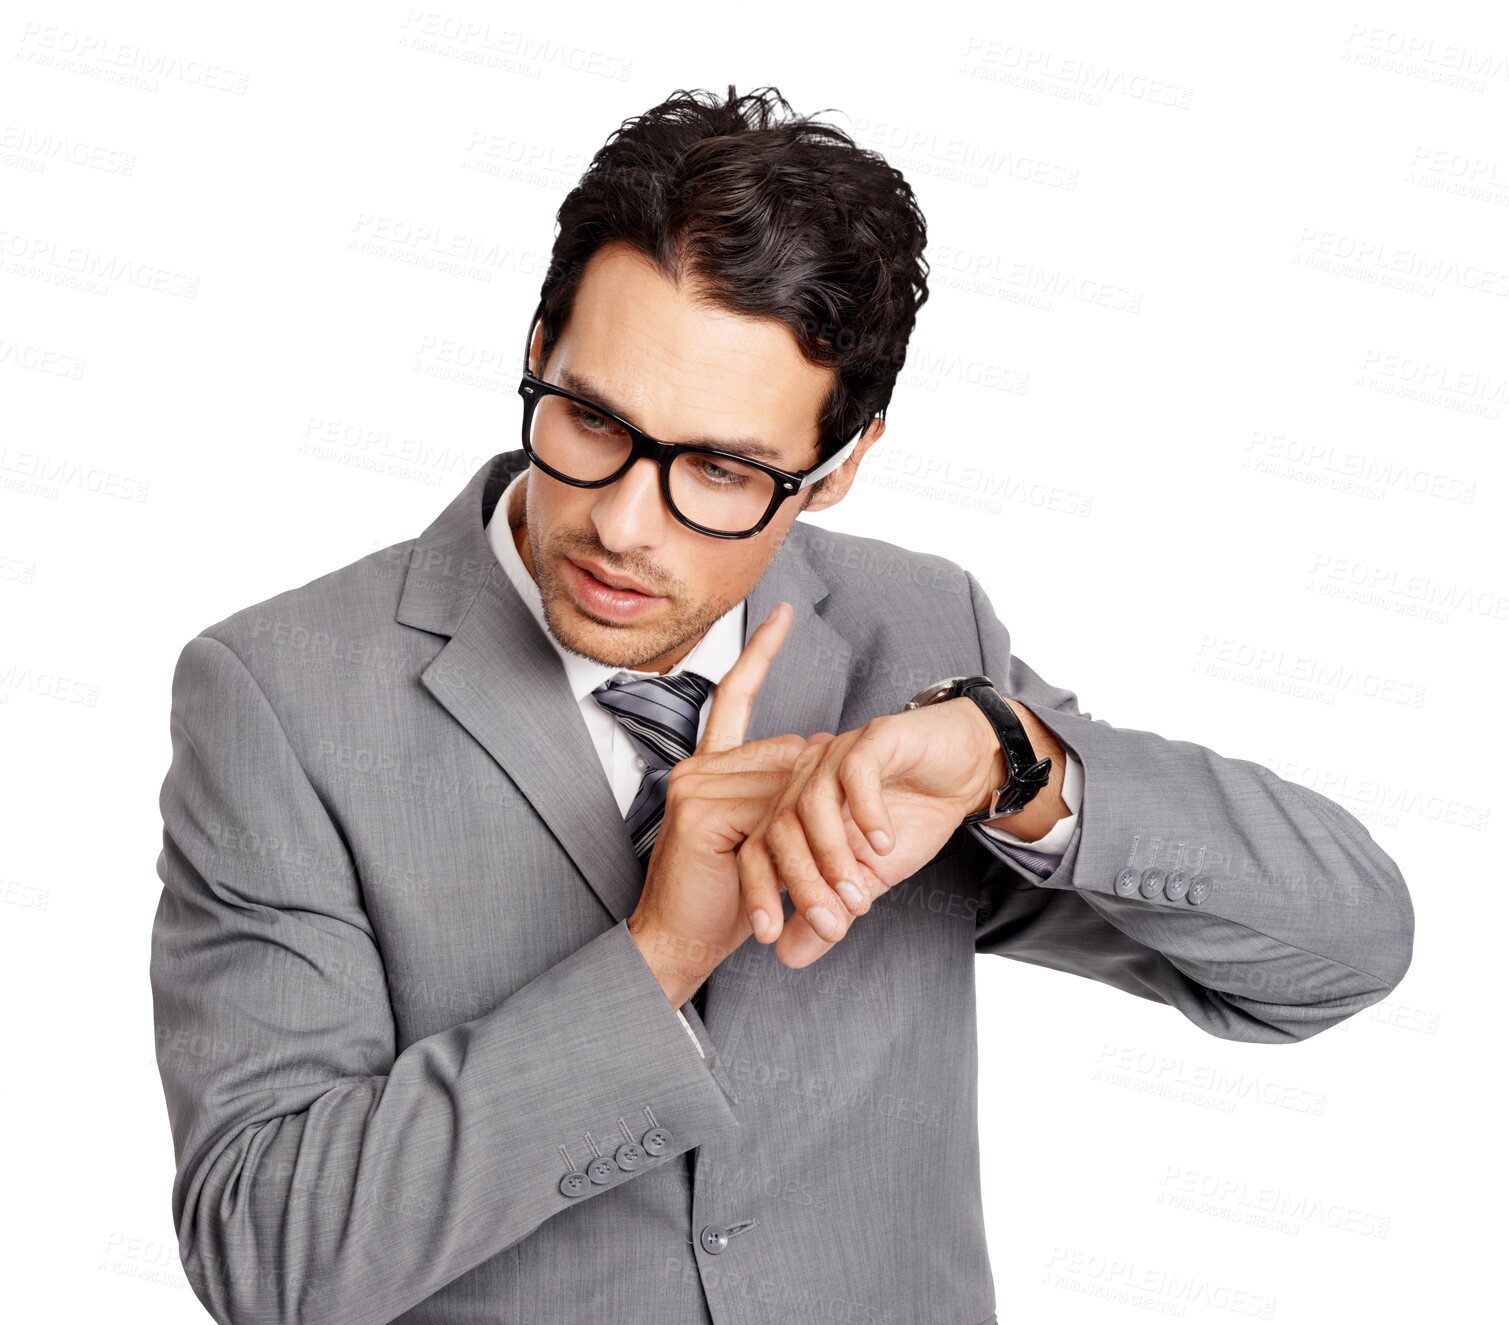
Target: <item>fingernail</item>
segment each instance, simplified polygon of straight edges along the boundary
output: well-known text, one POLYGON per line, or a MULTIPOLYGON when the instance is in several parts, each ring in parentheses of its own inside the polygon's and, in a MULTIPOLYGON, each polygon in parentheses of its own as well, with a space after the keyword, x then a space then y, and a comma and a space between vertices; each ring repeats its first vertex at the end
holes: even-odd
POLYGON ((846 879, 836 884, 836 890, 851 909, 858 910, 863 904, 863 896, 860 890, 853 883, 846 879))
POLYGON ((837 935, 839 928, 838 921, 826 907, 818 905, 808 909, 805 914, 813 929, 824 939, 832 939, 837 935))
POLYGON ((756 937, 763 938, 770 923, 770 919, 767 913, 762 909, 756 909, 751 914, 751 921, 756 937))
POLYGON ((889 848, 891 841, 890 835, 883 830, 876 829, 869 832, 867 837, 872 847, 879 852, 884 852, 889 848))

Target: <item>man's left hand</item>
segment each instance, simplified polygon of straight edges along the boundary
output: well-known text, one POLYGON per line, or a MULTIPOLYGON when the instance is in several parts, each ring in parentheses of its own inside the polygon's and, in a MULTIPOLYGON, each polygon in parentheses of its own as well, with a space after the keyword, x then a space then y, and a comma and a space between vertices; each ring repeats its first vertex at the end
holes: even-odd
POLYGON ((744 903, 758 941, 772 943, 791 931, 777 947, 777 958, 792 969, 808 966, 840 941, 853 917, 867 912, 873 899, 917 871, 936 854, 968 813, 985 808, 1005 777, 1005 759, 991 725, 971 699, 963 698, 874 718, 860 728, 814 745, 797 758, 788 786, 736 853, 744 903), (789 925, 783 925, 782 890, 790 892, 796 909, 789 925), (822 908, 832 920, 811 915, 812 908, 822 908))

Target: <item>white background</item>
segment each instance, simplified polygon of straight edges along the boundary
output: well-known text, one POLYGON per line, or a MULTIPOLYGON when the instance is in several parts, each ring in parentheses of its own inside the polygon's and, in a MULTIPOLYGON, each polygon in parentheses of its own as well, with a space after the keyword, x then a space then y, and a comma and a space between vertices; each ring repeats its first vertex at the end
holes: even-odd
POLYGON ((174 1160, 156 1064, 147 969, 173 661, 201 626, 421 531, 490 455, 518 447, 517 366, 564 194, 610 131, 680 88, 777 85, 799 112, 818 111, 904 171, 927 213, 932 283, 887 425, 847 499, 816 523, 946 555, 976 572, 1025 661, 1096 716, 1262 763, 1329 796, 1362 820, 1409 881, 1418 921, 1414 965, 1390 999, 1315 1039, 1291 1046, 1236 1045, 1202 1033, 1171 1010, 1078 978, 994 959, 979 960, 982 1156, 993 1267, 1003 1321, 1476 1319, 1475 1300, 1500 1297, 1503 878, 1491 836, 1501 832, 1509 335, 1509 30, 1501 4, 950 6, 834 18, 813 6, 572 6, 521 13, 483 6, 112 6, 31 2, 0 19, 0 748, 6 820, 0 882, 7 1050, 4 1314, 13 1319, 204 1320, 177 1261, 168 1200, 174 1160), (458 275, 435 264, 457 248, 474 256, 458 275))

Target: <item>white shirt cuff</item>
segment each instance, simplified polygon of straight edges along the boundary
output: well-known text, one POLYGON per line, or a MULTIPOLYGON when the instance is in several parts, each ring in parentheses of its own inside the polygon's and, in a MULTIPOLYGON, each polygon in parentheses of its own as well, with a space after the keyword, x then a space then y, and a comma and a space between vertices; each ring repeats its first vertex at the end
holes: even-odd
POLYGON ((979 827, 999 840, 1028 847, 1040 853, 1061 855, 1066 848, 1074 832, 1081 806, 1083 783, 1082 765, 1073 752, 1065 749, 1066 765, 1061 795, 1070 813, 1056 822, 1049 831, 1036 841, 1030 841, 1010 832, 982 822, 979 827))
POLYGON ((694 1031, 685 1017, 678 1008, 676 1014, 690 1037, 700 1056, 705 1057, 705 1053, 694 1031))

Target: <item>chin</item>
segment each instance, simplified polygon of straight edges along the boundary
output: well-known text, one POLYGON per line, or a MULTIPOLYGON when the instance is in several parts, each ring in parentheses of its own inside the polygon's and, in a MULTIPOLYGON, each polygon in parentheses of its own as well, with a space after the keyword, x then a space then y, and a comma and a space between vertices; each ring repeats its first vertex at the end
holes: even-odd
MULTIPOLYGON (((622 657, 624 641, 644 629, 636 625, 601 621, 585 614, 570 597, 569 592, 544 609, 550 634, 567 650, 606 666, 638 668, 638 664, 622 657)), ((643 648, 633 650, 634 657, 643 652, 643 648)))

